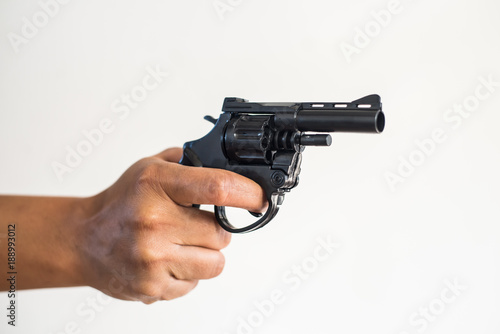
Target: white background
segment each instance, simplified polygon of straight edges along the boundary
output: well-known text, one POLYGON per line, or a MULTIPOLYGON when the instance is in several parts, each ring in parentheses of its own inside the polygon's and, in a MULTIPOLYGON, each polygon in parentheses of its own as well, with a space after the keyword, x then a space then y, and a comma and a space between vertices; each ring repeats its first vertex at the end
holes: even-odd
POLYGON ((203 282, 185 298, 150 305, 106 299, 92 319, 87 301, 101 293, 88 287, 19 292, 18 326, 14 329, 6 325, 7 294, 0 294, 1 333, 70 333, 66 326, 77 326, 79 333, 404 333, 499 333, 500 300, 499 154, 500 86, 459 124, 443 119, 449 109, 471 100, 482 77, 500 81, 499 5, 497 1, 401 0, 398 12, 381 28, 371 13, 387 9, 389 1, 351 1, 233 0, 221 20, 211 0, 183 1, 70 1, 16 52, 9 40, 9 33, 22 34, 23 16, 31 21, 42 9, 37 1, 2 0, 0 8, 0 192, 6 194, 89 196, 101 191, 115 181, 127 167, 140 158, 203 136, 212 127, 201 118, 207 114, 217 116, 225 96, 236 96, 256 101, 350 101, 372 93, 381 94, 388 127, 382 135, 337 134, 331 148, 309 148, 305 151, 300 186, 288 195, 276 220, 258 232, 236 236, 224 252, 228 263, 221 277, 203 282), (74 149, 84 138, 81 131, 95 128, 103 118, 112 119, 115 129, 60 183, 51 166, 54 161, 64 163, 68 145, 74 149), (123 120, 111 110, 112 103, 141 83, 148 65, 169 71, 169 77, 123 120), (329 237, 341 245, 327 260, 320 262, 296 290, 283 279, 293 265, 310 264, 318 239, 329 237), (386 179, 387 172, 397 173, 401 159, 420 158, 413 172, 392 189, 386 179), (348 61, 341 50, 342 42, 353 45, 356 33, 368 27, 373 38, 348 61), (266 315, 259 315, 255 303, 269 298, 275 288, 283 292, 285 300, 266 315), (415 141, 428 140, 439 127, 447 138, 423 158, 415 141), (439 301, 447 280, 467 287, 450 304, 439 301), (416 325, 409 319, 431 305, 438 314, 416 325), (256 327, 241 329, 241 321, 261 320, 256 327))

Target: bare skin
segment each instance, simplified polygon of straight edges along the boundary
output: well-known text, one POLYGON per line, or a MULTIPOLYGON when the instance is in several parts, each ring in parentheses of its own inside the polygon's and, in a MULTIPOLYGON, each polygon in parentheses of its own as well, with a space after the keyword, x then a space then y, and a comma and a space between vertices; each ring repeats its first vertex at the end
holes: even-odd
MULTIPOLYGON (((182 154, 182 149, 173 147, 155 156, 140 160, 129 168, 116 183, 98 195, 87 198, 0 196, 0 268, 7 269, 7 226, 14 223, 16 227, 16 253, 17 289, 27 289, 57 287, 90 286, 116 298, 150 303, 160 300, 168 300, 182 296, 194 288, 200 279, 208 279, 218 276, 224 267, 224 255, 219 251, 229 244, 231 236, 218 225, 213 213, 193 208, 191 204, 209 204, 238 207, 252 211, 262 211, 266 205, 265 197, 261 188, 251 180, 227 171, 205 168, 186 167, 178 164, 182 154)), ((6 279, 0 279, 0 290, 5 291, 9 289, 6 279)))

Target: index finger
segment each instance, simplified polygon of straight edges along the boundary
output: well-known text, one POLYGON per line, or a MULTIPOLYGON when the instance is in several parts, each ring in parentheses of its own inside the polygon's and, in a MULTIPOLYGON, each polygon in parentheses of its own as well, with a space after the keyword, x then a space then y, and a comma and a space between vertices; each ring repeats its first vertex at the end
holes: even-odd
POLYGON ((238 174, 228 171, 220 169, 183 166, 176 164, 168 163, 168 168, 163 168, 160 176, 163 189, 170 198, 180 205, 187 206, 194 204, 212 204, 218 206, 228 206, 241 208, 254 212, 260 212, 264 210, 267 205, 265 194, 262 188, 254 181, 238 174))
POLYGON ((172 147, 174 148, 169 148, 153 156, 159 158, 168 162, 178 162, 182 159, 183 149, 179 147, 172 147))

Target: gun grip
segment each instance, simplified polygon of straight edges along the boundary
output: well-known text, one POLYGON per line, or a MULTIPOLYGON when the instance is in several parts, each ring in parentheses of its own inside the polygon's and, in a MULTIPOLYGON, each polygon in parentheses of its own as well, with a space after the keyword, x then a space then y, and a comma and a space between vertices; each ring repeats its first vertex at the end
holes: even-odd
POLYGON ((279 193, 276 192, 271 194, 270 198, 268 200, 269 205, 267 210, 265 214, 256 222, 252 224, 242 228, 238 228, 232 225, 227 218, 226 211, 224 206, 214 206, 215 215, 218 222, 222 228, 231 233, 245 233, 253 231, 258 229, 264 226, 272 220, 276 215, 279 209, 279 193))
POLYGON ((199 158, 193 150, 187 147, 185 147, 183 151, 183 155, 179 163, 186 166, 203 167, 203 165, 200 160, 199 158))

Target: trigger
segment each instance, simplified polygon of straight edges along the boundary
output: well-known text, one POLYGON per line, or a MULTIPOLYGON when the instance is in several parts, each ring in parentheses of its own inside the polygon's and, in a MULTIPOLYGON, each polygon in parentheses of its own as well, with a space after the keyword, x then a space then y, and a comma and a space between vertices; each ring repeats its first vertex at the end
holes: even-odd
POLYGON ((285 195, 283 194, 279 194, 278 198, 277 203, 278 206, 282 205, 283 201, 284 201, 285 195))
MULTIPOLYGON (((282 205, 283 202, 285 197, 285 194, 280 194, 278 195, 277 204, 278 206, 282 205)), ((257 218, 259 218, 263 216, 263 213, 255 212, 248 211, 251 215, 257 218)))
POLYGON ((259 218, 263 216, 263 213, 254 212, 248 211, 252 216, 259 218))
POLYGON ((209 115, 208 115, 204 117, 204 119, 210 122, 215 125, 217 121, 218 120, 209 115))

